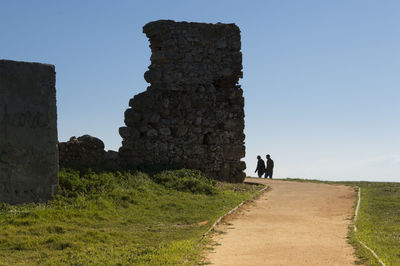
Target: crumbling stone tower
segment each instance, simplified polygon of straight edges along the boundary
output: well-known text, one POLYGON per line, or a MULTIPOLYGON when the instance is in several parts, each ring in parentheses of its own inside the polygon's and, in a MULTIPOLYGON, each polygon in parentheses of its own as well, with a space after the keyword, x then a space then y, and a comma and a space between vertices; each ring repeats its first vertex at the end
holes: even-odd
POLYGON ((57 118, 56 93, 55 83, 56 79, 55 67, 51 65, 36 63, 20 62, 8 60, 0 60, 0 202, 7 202, 13 204, 45 201, 50 200, 53 194, 57 191, 58 181, 57 118))
POLYGON ((245 163, 239 160, 245 156, 244 136, 244 100, 238 80, 242 77, 242 62, 240 30, 235 24, 215 24, 176 22, 169 20, 161 20, 145 24, 143 31, 149 39, 152 53, 149 69, 144 75, 147 82, 151 84, 146 91, 135 96, 129 103, 130 108, 125 111, 125 127, 119 128, 123 140, 119 155, 124 162, 133 165, 171 164, 201 170, 213 178, 233 182, 242 182, 245 176, 243 171, 246 167, 245 163))

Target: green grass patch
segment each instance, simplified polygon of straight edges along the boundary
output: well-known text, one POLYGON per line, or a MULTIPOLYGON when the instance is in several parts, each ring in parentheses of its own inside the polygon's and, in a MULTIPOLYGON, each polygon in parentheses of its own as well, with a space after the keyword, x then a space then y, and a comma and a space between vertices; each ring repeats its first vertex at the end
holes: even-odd
MULTIPOLYGON (((349 229, 349 242, 355 247, 357 255, 359 259, 359 264, 370 265, 381 265, 374 257, 371 253, 359 244, 358 239, 359 239, 374 251, 382 260, 387 266, 392 265, 400 265, 400 183, 380 182, 325 182, 323 183, 334 184, 342 184, 346 185, 357 186, 361 188, 361 203, 356 224, 358 230, 356 235, 353 231, 353 227, 349 229)), ((290 181, 311 182, 321 182, 323 181, 312 180, 286 179, 290 181)))
POLYGON ((150 176, 140 172, 131 173, 111 172, 76 171, 63 168, 60 172, 60 192, 53 200, 43 204, 32 204, 13 206, 6 204, 0 204, 0 265, 149 265, 170 265, 193 264, 199 260, 200 253, 204 245, 200 241, 203 235, 217 218, 241 202, 256 194, 259 187, 241 184, 224 184, 208 180, 198 171, 187 170, 167 171, 150 176), (198 222, 210 221, 204 225, 198 225, 198 222))
MULTIPOLYGON (((364 242, 368 246, 373 249, 386 265, 400 265, 400 183, 376 183, 362 182, 357 184, 361 189, 361 202, 358 219, 356 224, 358 229, 357 234, 360 240, 364 242)), ((369 255, 365 257, 365 251, 364 254, 360 254, 362 258, 362 263, 369 265, 380 265, 369 255)))

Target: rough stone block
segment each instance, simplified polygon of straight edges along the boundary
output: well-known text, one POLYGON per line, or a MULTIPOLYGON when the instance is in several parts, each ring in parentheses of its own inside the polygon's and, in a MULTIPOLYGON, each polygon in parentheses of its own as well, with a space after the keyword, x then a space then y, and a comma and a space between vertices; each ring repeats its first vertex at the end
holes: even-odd
POLYGON ((120 155, 121 159, 130 165, 155 165, 161 163, 199 169, 212 178, 234 182, 243 182, 245 165, 240 159, 245 156, 244 135, 244 102, 242 90, 238 82, 242 75, 242 55, 240 51, 240 29, 234 24, 216 24, 177 22, 168 19, 147 23, 142 29, 149 39, 152 53, 150 60, 151 64, 144 77, 150 84, 146 91, 135 96, 129 103, 130 108, 125 113, 125 126, 119 131, 123 139, 120 155))
MULTIPOLYGON (((59 148, 60 166, 64 167, 79 168, 109 169, 110 170, 117 169, 119 165, 118 166, 118 161, 119 157, 117 152, 109 150, 107 151, 104 150, 105 146, 102 140, 98 138, 88 135, 84 135, 77 138, 75 136, 71 137, 69 141, 65 142, 60 142, 58 146, 59 148)), ((125 128, 121 128, 122 135, 132 137, 129 131, 134 131, 134 129, 125 128)))
POLYGON ((19 203, 44 201, 50 199, 57 188, 58 184, 57 118, 55 80, 55 69, 53 65, 34 63, 18 62, 6 60, 0 60, 0 202, 19 203))

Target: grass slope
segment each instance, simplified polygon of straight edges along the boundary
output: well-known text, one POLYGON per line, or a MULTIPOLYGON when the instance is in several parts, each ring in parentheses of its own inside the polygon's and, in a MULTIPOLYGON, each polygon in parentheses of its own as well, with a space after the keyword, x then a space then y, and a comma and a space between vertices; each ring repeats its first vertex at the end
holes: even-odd
POLYGON ((254 186, 239 184, 217 184, 202 177, 199 172, 187 170, 168 171, 152 176, 142 173, 127 173, 111 172, 95 173, 90 171, 85 173, 64 169, 60 173, 60 193, 55 199, 45 204, 34 204, 15 206, 4 204, 0 205, 0 265, 148 265, 168 265, 191 264, 197 261, 202 245, 198 244, 203 234, 217 218, 239 203, 255 194, 258 188, 254 186), (208 221, 207 225, 198 225, 198 222, 208 221))
MULTIPOLYGON (((375 251, 387 266, 392 265, 400 265, 400 183, 371 183, 363 182, 357 184, 361 189, 361 202, 357 224, 358 231, 357 235, 365 244, 375 251)), ((362 256, 362 262, 367 265, 380 265, 368 255, 367 257, 362 256)))

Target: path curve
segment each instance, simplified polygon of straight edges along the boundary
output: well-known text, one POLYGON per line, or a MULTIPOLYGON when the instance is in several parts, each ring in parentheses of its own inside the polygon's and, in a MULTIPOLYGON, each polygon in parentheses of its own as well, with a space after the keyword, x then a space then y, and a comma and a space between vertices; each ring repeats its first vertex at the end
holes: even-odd
POLYGON ((270 191, 261 195, 256 201, 246 206, 239 212, 229 217, 226 222, 217 226, 216 231, 225 231, 225 234, 214 234, 212 238, 218 243, 207 256, 208 261, 215 265, 355 265, 354 249, 347 241, 348 226, 351 222, 355 197, 354 189, 348 186, 306 182, 299 182, 248 178, 245 182, 261 182, 271 187, 270 191))

